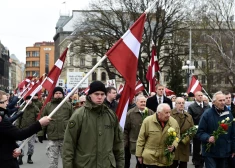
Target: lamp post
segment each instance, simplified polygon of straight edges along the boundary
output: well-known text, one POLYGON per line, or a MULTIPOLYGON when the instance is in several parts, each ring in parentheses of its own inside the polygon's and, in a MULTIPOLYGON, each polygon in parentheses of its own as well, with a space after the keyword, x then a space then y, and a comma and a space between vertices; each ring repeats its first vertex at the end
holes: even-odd
POLYGON ((196 67, 192 65, 191 67, 191 62, 192 61, 188 60, 186 61, 186 65, 182 66, 182 70, 185 70, 187 75, 187 89, 189 86, 190 77, 193 72, 195 68, 196 67))

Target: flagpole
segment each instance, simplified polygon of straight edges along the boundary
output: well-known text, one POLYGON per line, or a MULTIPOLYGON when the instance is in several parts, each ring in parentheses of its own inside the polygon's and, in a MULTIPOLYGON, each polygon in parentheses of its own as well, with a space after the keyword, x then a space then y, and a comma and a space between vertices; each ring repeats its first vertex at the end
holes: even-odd
MULTIPOLYGON (((96 64, 83 78, 73 89, 60 103, 50 114, 48 117, 52 117, 57 111, 64 103, 73 93, 77 89, 95 70, 107 57, 107 55, 104 55, 96 64)), ((17 151, 20 151, 25 145, 32 137, 32 135, 29 139, 28 137, 18 149, 17 147, 17 151)), ((146 14, 150 12, 149 11, 153 9, 155 5, 158 0, 156 0, 145 12, 146 14)), ((70 42, 69 47, 71 44, 70 42)))
POLYGON ((72 91, 68 94, 67 95, 56 108, 52 111, 48 117, 52 117, 56 112, 64 103, 78 88, 88 77, 92 74, 95 70, 107 57, 108 56, 104 55, 91 70, 85 75, 82 79, 72 90, 72 91))
POLYGON ((45 77, 42 83, 35 89, 36 91, 37 92, 33 91, 32 94, 32 95, 30 99, 21 111, 24 111, 26 109, 30 102, 38 91, 42 88, 42 85, 45 81, 46 81, 47 77, 45 77), (39 87, 40 85, 41 87, 39 87))
MULTIPOLYGON (((144 88, 145 93, 146 91, 147 96, 149 96, 150 95, 145 88, 145 87, 142 82, 141 82, 144 88)), ((137 77, 139 78, 137 79, 141 81, 139 77, 137 77)))
POLYGON ((202 89, 206 94, 212 103, 212 99, 211 98, 204 88, 202 86, 202 89))
POLYGON ((154 2, 153 3, 148 9, 146 9, 144 13, 146 13, 146 14, 150 12, 155 6, 158 1, 159 0, 157 0, 154 2))

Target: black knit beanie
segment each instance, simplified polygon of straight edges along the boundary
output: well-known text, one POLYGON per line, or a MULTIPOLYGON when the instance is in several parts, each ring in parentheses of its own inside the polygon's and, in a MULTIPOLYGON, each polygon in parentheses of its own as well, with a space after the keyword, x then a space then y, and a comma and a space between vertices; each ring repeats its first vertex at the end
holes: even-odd
POLYGON ((95 81, 90 84, 90 88, 88 92, 88 96, 89 95, 97 91, 101 91, 105 93, 106 95, 106 90, 105 86, 102 82, 98 81, 95 81))
POLYGON ((53 95, 56 94, 54 93, 58 91, 61 92, 63 95, 64 97, 64 93, 62 88, 60 87, 55 87, 53 91, 53 95))

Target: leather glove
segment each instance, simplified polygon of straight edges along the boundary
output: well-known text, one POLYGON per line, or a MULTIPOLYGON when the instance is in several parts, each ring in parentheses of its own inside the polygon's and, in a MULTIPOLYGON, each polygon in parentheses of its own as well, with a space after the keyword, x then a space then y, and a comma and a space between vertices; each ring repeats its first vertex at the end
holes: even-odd
POLYGON ((43 143, 43 136, 38 136, 38 139, 40 143, 43 143))

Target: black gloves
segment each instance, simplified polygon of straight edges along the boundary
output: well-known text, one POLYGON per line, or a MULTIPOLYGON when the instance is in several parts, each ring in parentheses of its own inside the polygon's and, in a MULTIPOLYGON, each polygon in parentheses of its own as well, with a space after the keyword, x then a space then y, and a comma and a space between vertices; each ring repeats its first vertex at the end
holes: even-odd
POLYGON ((43 136, 38 136, 38 139, 40 143, 43 143, 43 136))

